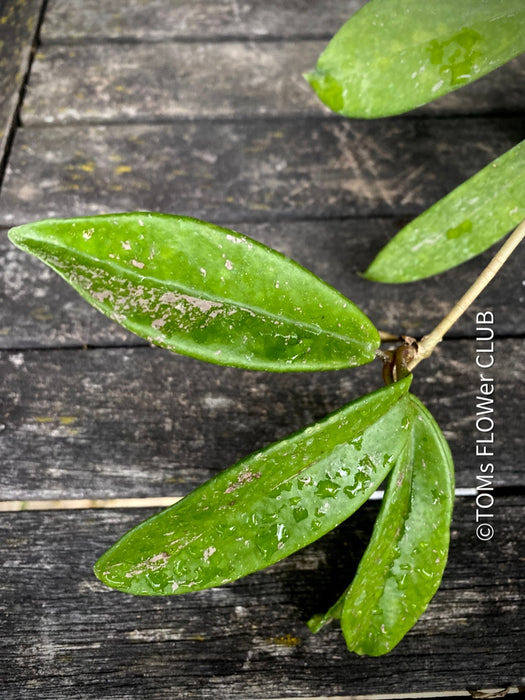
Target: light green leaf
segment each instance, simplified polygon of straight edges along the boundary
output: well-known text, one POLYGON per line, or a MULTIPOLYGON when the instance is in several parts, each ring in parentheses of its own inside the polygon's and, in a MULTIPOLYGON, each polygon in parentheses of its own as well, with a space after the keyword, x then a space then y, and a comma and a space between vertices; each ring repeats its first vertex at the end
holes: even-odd
POLYGON ((364 274, 367 279, 389 283, 409 282, 436 274, 458 265, 486 250, 505 235, 525 218, 525 141, 522 142, 501 156, 459 186, 402 229, 379 253, 364 274))
POLYGON ((170 508, 149 519, 129 532, 99 559, 94 572, 107 585, 130 593, 156 595, 190 592, 229 582, 274 563, 319 538, 353 513, 372 494, 388 473, 406 443, 410 427, 405 402, 399 399, 409 390, 411 376, 355 401, 318 423, 247 458, 219 474, 170 508))
POLYGON ((525 51, 525 3, 521 0, 434 0, 428 3, 417 0, 371 0, 345 23, 335 35, 319 58, 315 70, 305 76, 321 100, 334 111, 349 117, 374 118, 400 114, 426 103, 477 79, 525 51))
POLYGON ((73 219, 40 221, 12 229, 9 234, 12 242, 41 259, 61 275, 91 304, 130 330, 151 342, 177 352, 218 364, 273 371, 305 371, 343 368, 371 362, 380 343, 378 333, 368 318, 350 301, 311 273, 281 254, 243 235, 190 218, 148 213, 132 213, 73 219))
POLYGON ((409 439, 402 450, 389 477, 389 482, 370 542, 361 561, 352 584, 325 616, 318 616, 310 621, 309 626, 315 632, 332 619, 340 619, 344 635, 349 649, 359 654, 378 656, 389 652, 418 620, 440 584, 448 553, 450 526, 454 496, 454 479, 452 458, 446 441, 431 414, 413 395, 407 395, 400 403, 408 404, 408 412, 411 416, 411 430, 409 439))

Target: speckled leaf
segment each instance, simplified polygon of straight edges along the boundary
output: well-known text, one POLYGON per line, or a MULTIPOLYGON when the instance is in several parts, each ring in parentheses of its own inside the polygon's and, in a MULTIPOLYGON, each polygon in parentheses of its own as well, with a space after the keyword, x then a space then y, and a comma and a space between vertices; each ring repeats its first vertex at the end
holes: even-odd
POLYGON ((410 377, 357 400, 312 426, 249 457, 219 474, 170 508, 147 520, 128 533, 99 559, 95 568, 96 575, 109 586, 134 594, 177 594, 206 588, 228 582, 272 564, 319 538, 353 513, 379 485, 392 467, 406 442, 410 427, 404 399, 410 384, 410 377))
POLYGON ((405 227, 382 249, 364 274, 367 279, 389 283, 409 282, 436 274, 453 267, 481 253, 500 239, 525 218, 525 140, 498 158, 435 204, 405 227))
POLYGON ((370 542, 361 561, 352 584, 325 616, 313 618, 308 625, 315 632, 331 619, 340 619, 344 635, 349 649, 359 654, 378 656, 389 652, 418 620, 439 586, 446 563, 448 553, 450 526, 454 496, 454 478, 452 458, 447 443, 434 419, 418 399, 408 394, 403 400, 411 417, 410 439, 405 444, 389 477, 389 482, 370 542))
POLYGON ((305 76, 322 101, 334 111, 349 117, 374 118, 400 114, 426 103, 473 81, 500 66, 525 50, 525 3, 521 0, 435 0, 429 3, 418 0, 371 0, 338 31, 319 58, 315 70, 305 76))
POLYGON ((130 330, 152 342, 174 351, 214 363, 262 370, 285 371, 337 369, 373 361, 379 342, 379 334, 368 318, 351 302, 334 289, 285 256, 243 235, 190 218, 148 213, 134 213, 73 219, 40 221, 12 229, 9 234, 13 243, 38 257, 59 273, 91 304, 130 330))

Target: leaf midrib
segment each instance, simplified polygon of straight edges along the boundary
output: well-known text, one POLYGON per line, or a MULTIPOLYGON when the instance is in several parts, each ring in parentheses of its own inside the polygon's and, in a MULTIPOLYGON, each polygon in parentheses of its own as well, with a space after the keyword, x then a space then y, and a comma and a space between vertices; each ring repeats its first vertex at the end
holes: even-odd
MULTIPOLYGON (((222 304, 226 303, 240 310, 251 311, 264 317, 285 322, 291 325, 309 330, 316 335, 324 334, 325 336, 337 339, 346 343, 352 343, 358 346, 367 347, 373 342, 373 337, 368 341, 362 340, 330 330, 325 330, 315 324, 291 318, 285 315, 278 315, 251 304, 243 304, 210 294, 205 294, 190 287, 180 283, 175 284, 162 281, 156 277, 143 275, 129 268, 125 268, 117 263, 99 258, 88 258, 97 260, 101 267, 123 272, 120 277, 129 278, 133 281, 150 280, 156 284, 158 288, 164 286, 170 291, 174 290, 195 298, 222 304)), ((330 288, 335 292, 366 319, 375 331, 375 327, 365 314, 352 302, 334 288, 330 288)), ((66 249, 58 245, 52 244, 58 250, 66 249)), ((60 274, 60 270, 50 264, 60 274)))

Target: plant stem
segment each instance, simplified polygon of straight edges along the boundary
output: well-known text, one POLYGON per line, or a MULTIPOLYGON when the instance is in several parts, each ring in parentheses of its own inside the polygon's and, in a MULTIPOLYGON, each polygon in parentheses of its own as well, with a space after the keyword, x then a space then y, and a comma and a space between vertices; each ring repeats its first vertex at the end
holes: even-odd
POLYGON ((379 330, 379 334, 381 342, 396 341, 400 339, 399 335, 390 333, 391 332, 379 330))
POLYGON ((441 342, 445 334, 469 307, 494 277, 525 236, 525 219, 517 227, 494 257, 472 285, 446 316, 431 333, 423 337, 418 343, 418 349, 416 354, 408 364, 408 370, 412 371, 422 360, 428 358, 432 353, 436 345, 441 342))

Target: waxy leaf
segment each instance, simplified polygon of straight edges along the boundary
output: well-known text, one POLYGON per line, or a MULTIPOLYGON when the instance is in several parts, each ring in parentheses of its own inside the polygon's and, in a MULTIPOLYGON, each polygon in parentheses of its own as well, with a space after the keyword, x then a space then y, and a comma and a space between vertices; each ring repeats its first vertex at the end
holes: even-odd
POLYGON ((521 0, 434 0, 428 3, 417 0, 371 0, 345 23, 335 35, 319 58, 315 70, 305 76, 321 100, 334 111, 349 117, 374 118, 400 114, 426 103, 477 79, 525 51, 525 3, 521 0))
POLYGON ((360 507, 388 474, 406 444, 410 426, 406 414, 406 404, 400 399, 408 390, 411 381, 410 377, 357 400, 319 422, 245 459, 219 474, 174 505, 149 519, 130 531, 99 559, 94 572, 107 585, 134 594, 178 594, 219 585, 236 579, 274 563, 324 535, 360 507))
POLYGON ((243 235, 190 218, 148 213, 134 213, 36 222, 12 229, 9 234, 13 243, 41 259, 61 275, 91 304, 127 328, 151 342, 177 352, 218 364, 261 370, 285 371, 338 369, 371 362, 380 343, 378 332, 367 317, 351 302, 317 277, 283 255, 243 235))
POLYGON ((486 250, 505 235, 525 218, 525 140, 495 160, 431 207, 405 227, 381 250, 364 274, 367 279, 389 283, 409 282, 436 274, 458 265, 486 250))
POLYGON ((424 611, 440 583, 448 555, 450 525, 454 496, 454 479, 452 458, 447 443, 434 419, 418 399, 409 394, 400 401, 411 416, 410 438, 405 444, 389 477, 389 482, 370 542, 360 563, 352 584, 325 616, 313 619, 309 624, 315 632, 331 619, 340 619, 344 635, 349 649, 359 654, 378 656, 389 652, 415 623, 424 611))

